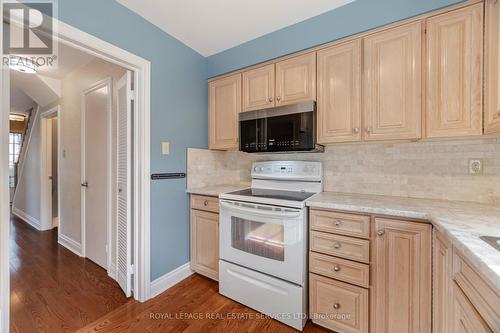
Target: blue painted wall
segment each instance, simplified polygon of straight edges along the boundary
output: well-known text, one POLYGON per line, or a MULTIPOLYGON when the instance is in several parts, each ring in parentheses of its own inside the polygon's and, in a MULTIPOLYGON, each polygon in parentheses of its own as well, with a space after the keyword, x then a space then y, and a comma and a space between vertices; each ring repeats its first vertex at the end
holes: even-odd
MULTIPOLYGON (((152 67, 151 104, 151 172, 186 172, 186 147, 207 148, 207 108, 206 59, 194 51, 113 0, 59 0, 59 16, 60 20, 151 61, 152 67), (161 141, 169 141, 171 152, 169 156, 161 155, 161 141)), ((151 276, 152 280, 182 265, 189 261, 189 205, 185 180, 151 182, 151 276)))
MULTIPOLYGON (((207 148, 207 95, 206 78, 211 77, 325 43, 458 2, 462 0, 358 0, 348 5, 256 39, 209 57, 205 58, 113 0, 59 0, 59 19, 80 29, 151 61, 152 65, 151 106, 151 172, 186 171, 186 147, 207 148), (160 141, 171 142, 171 154, 167 157, 161 155, 160 141)), ((185 180, 151 182, 151 278, 154 279, 189 261, 189 206, 185 180)))
POLYGON ((207 69, 208 77, 212 77, 235 70, 279 57, 329 42, 365 31, 456 3, 462 2, 462 0, 358 0, 344 6, 296 24, 271 33, 211 56, 207 58, 207 69))

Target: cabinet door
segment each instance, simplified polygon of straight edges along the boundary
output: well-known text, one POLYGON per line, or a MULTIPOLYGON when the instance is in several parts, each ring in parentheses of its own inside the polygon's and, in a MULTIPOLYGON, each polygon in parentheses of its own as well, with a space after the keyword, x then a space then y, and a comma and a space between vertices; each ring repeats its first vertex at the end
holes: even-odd
POLYGON ((454 333, 451 329, 451 320, 452 308, 451 304, 453 304, 452 292, 453 274, 452 268, 453 256, 451 244, 447 238, 442 234, 434 230, 433 245, 433 260, 434 264, 433 279, 433 333, 454 333))
POLYGON ((219 240, 219 215, 214 213, 196 210, 191 210, 191 269, 197 272, 218 281, 219 240))
POLYGON ((427 91, 426 114, 426 137, 436 137, 482 135, 482 80, 483 66, 482 62, 483 52, 483 3, 429 18, 427 22, 427 66, 426 83, 427 91))
POLYGON ((453 302, 452 307, 453 317, 452 328, 451 332, 470 333, 491 333, 493 332, 487 325, 483 319, 464 294, 460 288, 456 283, 453 283, 453 302))
POLYGON ((361 39, 321 50, 317 54, 318 69, 317 73, 318 87, 317 98, 318 122, 317 126, 318 132, 318 142, 323 144, 341 142, 360 141, 361 111, 361 39))
POLYGON ((403 221, 381 218, 376 218, 373 238, 373 285, 371 289, 371 297, 372 323, 371 333, 427 333, 431 331, 431 226, 425 223, 403 221))
POLYGON ((500 2, 497 0, 486 0, 486 43, 485 48, 486 52, 485 59, 486 63, 485 76, 485 120, 484 129, 485 133, 492 133, 500 131, 500 2))
POLYGON ((416 22, 380 32, 365 38, 364 60, 365 64, 364 107, 365 124, 364 135, 366 140, 413 139, 421 138, 421 42, 422 31, 421 22, 416 22))
POLYGON ((244 72, 243 73, 243 110, 248 111, 267 108, 274 106, 275 78, 275 65, 271 64, 266 66, 244 72))
POLYGON ((310 53, 276 63, 276 106, 291 104, 311 100, 316 100, 316 53, 310 53))
POLYGON ((209 149, 218 149, 223 150, 237 148, 238 142, 238 115, 241 110, 241 73, 231 76, 213 81, 209 83, 209 149))

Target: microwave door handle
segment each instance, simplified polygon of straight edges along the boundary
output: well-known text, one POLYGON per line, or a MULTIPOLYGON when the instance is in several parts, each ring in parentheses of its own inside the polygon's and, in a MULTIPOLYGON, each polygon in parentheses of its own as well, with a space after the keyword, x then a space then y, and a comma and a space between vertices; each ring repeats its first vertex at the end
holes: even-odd
MULTIPOLYGON (((220 202, 221 207, 224 207, 231 210, 238 212, 242 212, 264 216, 270 217, 283 218, 295 218, 300 216, 301 211, 285 212, 279 212, 267 211, 261 210, 257 208, 248 208, 234 205, 230 203, 225 201, 220 202)), ((254 207, 258 207, 258 205, 254 205, 254 207)))

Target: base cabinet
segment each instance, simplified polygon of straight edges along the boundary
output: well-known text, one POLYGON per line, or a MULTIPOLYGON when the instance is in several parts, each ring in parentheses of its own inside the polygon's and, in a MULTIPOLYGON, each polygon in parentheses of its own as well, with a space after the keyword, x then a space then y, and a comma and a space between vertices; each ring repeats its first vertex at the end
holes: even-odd
POLYGON ((451 332, 472 333, 494 333, 487 325, 483 319, 456 283, 453 283, 453 304, 451 307, 453 313, 451 327, 451 332))
POLYGON ((453 257, 451 244, 447 238, 438 231, 434 231, 433 238, 433 324, 433 333, 453 333, 451 326, 451 306, 453 299, 452 263, 453 257))
POLYGON ((219 225, 218 202, 218 198, 215 198, 193 195, 191 199, 191 241, 191 260, 190 265, 192 270, 203 275, 218 281, 219 243, 219 225))
POLYGON ((371 303, 371 333, 427 333, 431 331, 431 225, 421 222, 412 222, 376 217, 374 226, 372 267, 373 277, 370 297, 371 303))
POLYGON ((368 290, 349 284, 314 274, 309 274, 310 292, 310 308, 313 321, 318 324, 338 332, 361 333, 368 332, 368 290))
POLYGON ((433 333, 451 333, 460 332, 465 333, 500 332, 500 296, 470 264, 442 233, 435 231, 433 249, 433 333))

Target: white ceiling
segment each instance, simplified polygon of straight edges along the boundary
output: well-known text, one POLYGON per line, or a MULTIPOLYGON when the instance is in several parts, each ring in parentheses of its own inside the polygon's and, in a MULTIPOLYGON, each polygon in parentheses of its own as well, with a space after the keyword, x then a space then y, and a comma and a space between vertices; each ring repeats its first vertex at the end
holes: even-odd
POLYGON ((57 67, 52 66, 38 67, 36 74, 30 74, 22 73, 12 70, 10 71, 11 85, 11 112, 20 112, 25 111, 33 106, 33 102, 43 107, 58 100, 61 96, 61 80, 75 70, 85 65, 94 59, 95 57, 81 51, 74 49, 63 44, 59 44, 57 67))
POLYGON ((60 80, 67 76, 70 73, 80 67, 85 65, 95 58, 95 57, 84 52, 73 48, 59 42, 58 47, 58 52, 57 67, 52 67, 48 66, 42 67, 37 68, 37 74, 40 75, 60 80))
POLYGON ((355 0, 180 0, 116 0, 204 56, 209 56, 269 33, 318 15, 354 1, 355 0))

